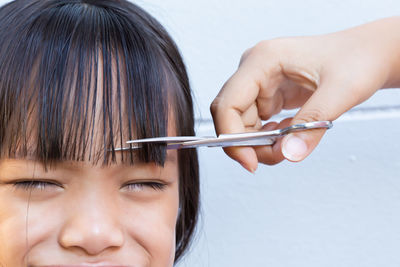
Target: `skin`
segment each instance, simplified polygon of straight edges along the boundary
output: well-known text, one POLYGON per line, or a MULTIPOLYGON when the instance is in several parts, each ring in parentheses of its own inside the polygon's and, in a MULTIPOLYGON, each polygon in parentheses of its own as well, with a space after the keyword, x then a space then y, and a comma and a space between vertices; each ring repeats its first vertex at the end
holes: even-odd
POLYGON ((169 151, 164 168, 151 163, 131 166, 117 165, 107 167, 93 166, 87 162, 61 162, 48 172, 36 161, 24 159, 4 159, 0 163, 0 240, 8 240, 0 243, 0 261, 3 266, 110 266, 161 267, 173 265, 175 246, 175 228, 179 203, 177 151, 169 151), (47 182, 43 184, 36 184, 31 188, 24 187, 23 181, 47 182), (151 182, 163 185, 162 189, 151 188, 151 182))
MULTIPOLYGON (((331 34, 308 37, 282 38, 261 42, 244 53, 238 69, 225 84, 211 105, 211 110, 217 134, 225 134, 249 131, 271 130, 305 122, 336 119, 346 111, 368 99, 380 88, 393 88, 400 87, 400 35, 398 31, 400 24, 400 17, 392 17, 331 34), (271 116, 278 113, 283 109, 292 109, 300 108, 295 117, 286 119, 279 123, 271 122, 263 125, 262 121, 268 120, 271 116)), ((318 144, 326 130, 312 130, 288 135, 273 146, 255 147, 239 147, 225 148, 225 152, 250 172, 254 172, 257 168, 258 163, 275 164, 285 159, 295 162, 300 161, 307 157, 318 144)))
MULTIPOLYGON (((43 166, 32 158, 0 159, 0 241, 0 266, 29 266, 33 267, 78 266, 108 266, 157 267, 173 266, 175 254, 175 230, 179 207, 179 175, 177 150, 169 150, 163 167, 150 163, 136 163, 132 166, 121 163, 122 152, 117 153, 116 165, 101 166, 102 158, 96 166, 89 159, 89 150, 83 162, 63 161, 58 163, 46 172, 43 166), (27 188, 30 182, 34 182, 32 187, 27 188)), ((95 109, 94 140, 93 151, 102 151, 102 106, 98 104, 95 109)), ((101 103, 102 97, 102 76, 103 60, 99 55, 98 84, 97 96, 90 94, 90 99, 96 97, 96 103, 101 103)), ((168 127, 168 135, 176 136, 175 125, 172 114, 169 114, 168 127)), ((114 119, 114 129, 118 129, 119 119, 114 119)), ((113 101, 116 101, 116 88, 113 88, 113 101)), ((121 144, 118 136, 114 144, 121 144)), ((113 80, 117 79, 115 68, 113 80)), ((124 141, 129 140, 125 132, 124 141)), ((30 129, 35 129, 33 121, 30 129)), ((31 140, 35 140, 33 131, 31 140)))

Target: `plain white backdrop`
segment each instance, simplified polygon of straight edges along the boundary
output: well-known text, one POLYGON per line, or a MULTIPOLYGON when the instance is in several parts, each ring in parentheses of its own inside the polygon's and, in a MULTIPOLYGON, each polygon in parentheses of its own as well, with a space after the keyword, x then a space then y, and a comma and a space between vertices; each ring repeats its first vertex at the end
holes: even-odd
MULTIPOLYGON (((192 250, 179 267, 263 266, 286 267, 353 267, 400 266, 400 143, 400 90, 385 90, 377 94, 370 100, 349 112, 335 123, 315 152, 305 161, 299 164, 283 163, 277 166, 261 166, 255 175, 248 174, 228 158, 218 149, 200 149, 202 189, 202 218, 197 239, 192 250)), ((222 85, 236 69, 242 52, 261 40, 285 36, 312 35, 337 31, 381 18, 400 14, 400 0, 348 0, 344 1, 332 0, 325 1, 311 0, 296 1, 290 0, 206 0, 200 1, 154 0, 137 2, 165 25, 180 47, 188 67, 197 104, 198 134, 214 134, 209 111, 209 105, 222 85)), ((277 119, 294 113, 289 111, 277 119)))
MULTIPOLYGON (((202 214, 197 236, 191 250, 178 267, 229 267, 258 266, 291 267, 374 267, 379 266, 400 267, 400 107, 400 89, 381 91, 365 103, 349 112, 336 122, 313 154, 302 163, 295 164, 285 162, 276 166, 260 166, 255 175, 250 174, 223 154, 221 149, 200 149, 202 192, 202 214)), ((400 14, 400 0, 328 0, 324 1, 312 0, 212 0, 194 1, 172 0, 134 1, 151 13, 168 29, 182 51, 190 76, 195 98, 198 136, 214 134, 208 106, 223 84, 236 69, 242 52, 261 40, 285 36, 312 35, 336 31, 384 17, 400 14)), ((290 111, 276 118, 280 119, 294 113, 290 111)))

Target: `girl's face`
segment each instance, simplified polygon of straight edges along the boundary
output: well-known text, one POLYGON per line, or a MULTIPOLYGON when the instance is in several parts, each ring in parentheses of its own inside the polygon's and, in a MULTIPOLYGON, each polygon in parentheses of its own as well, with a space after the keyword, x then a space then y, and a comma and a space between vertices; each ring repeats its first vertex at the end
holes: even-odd
POLYGON ((0 161, 0 264, 7 267, 30 266, 107 266, 164 267, 173 265, 175 250, 175 227, 178 214, 179 196, 177 151, 168 151, 164 167, 151 163, 136 164, 132 166, 118 164, 106 167, 95 166, 87 162, 61 162, 46 171, 39 162, 27 159, 4 159, 0 161))

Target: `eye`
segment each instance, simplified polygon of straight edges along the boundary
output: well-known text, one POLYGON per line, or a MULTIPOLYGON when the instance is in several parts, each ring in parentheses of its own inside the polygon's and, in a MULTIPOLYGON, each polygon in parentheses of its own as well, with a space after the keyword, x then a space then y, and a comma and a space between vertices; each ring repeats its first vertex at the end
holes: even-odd
POLYGON ((126 190, 134 192, 138 192, 142 191, 146 189, 151 189, 157 191, 163 191, 161 190, 165 189, 166 185, 158 182, 136 182, 134 183, 129 183, 123 186, 126 190))
POLYGON ((33 180, 27 180, 23 181, 18 181, 13 184, 16 189, 22 189, 27 191, 30 190, 38 189, 40 190, 44 190, 51 187, 61 187, 60 185, 54 182, 47 181, 33 180))

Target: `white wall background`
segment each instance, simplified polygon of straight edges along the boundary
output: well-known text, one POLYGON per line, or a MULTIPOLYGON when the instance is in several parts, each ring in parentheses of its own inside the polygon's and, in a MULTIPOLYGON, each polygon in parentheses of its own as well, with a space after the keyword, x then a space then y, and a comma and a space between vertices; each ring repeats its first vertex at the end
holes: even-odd
MULTIPOLYGON (((349 112, 335 123, 315 152, 303 163, 295 164, 286 162, 276 166, 260 166, 255 176, 251 175, 217 149, 201 149, 202 209, 202 221, 196 241, 191 251, 179 267, 263 266, 286 267, 353 267, 400 266, 400 90, 385 90, 377 94, 367 102, 349 112)), ((284 36, 320 34, 339 30, 388 16, 400 15, 400 0, 328 0, 324 1, 314 0, 208 0, 198 1, 162 0, 144 1, 135 1, 150 12, 165 25, 177 42, 181 49, 188 67, 197 103, 198 134, 214 134, 208 107, 222 85, 235 70, 242 52, 261 40, 284 36)))
MULTIPOLYGON (((366 103, 350 111, 335 123, 314 153, 304 162, 297 164, 285 162, 277 166, 260 166, 255 175, 249 174, 228 158, 218 149, 201 149, 202 209, 201 222, 196 241, 187 257, 180 263, 179 267, 263 266, 286 267, 348 267, 400 266, 400 90, 386 90, 377 94, 366 103)), ((188 67, 196 100, 198 135, 214 134, 208 107, 221 86, 235 70, 242 52, 262 39, 285 36, 318 34, 335 31, 384 17, 400 14, 400 0, 301 0, 210 0, 194 1, 172 0, 135 1, 150 12, 165 25, 180 47, 188 67)))

